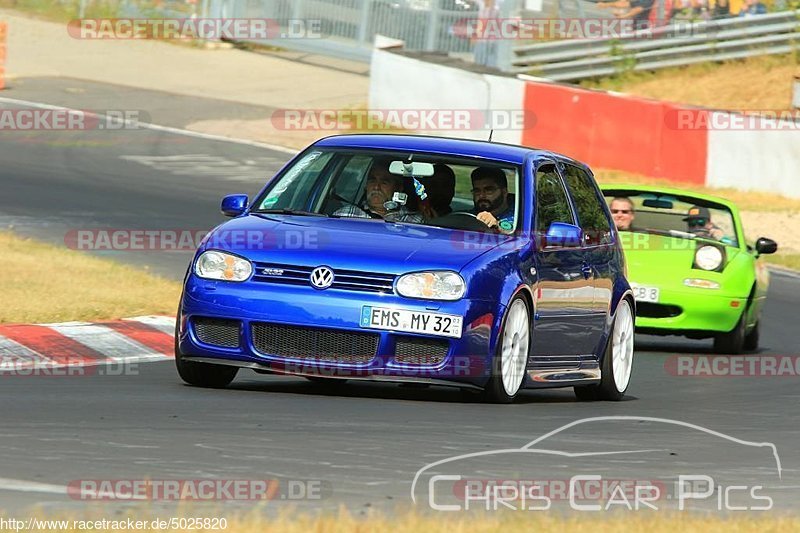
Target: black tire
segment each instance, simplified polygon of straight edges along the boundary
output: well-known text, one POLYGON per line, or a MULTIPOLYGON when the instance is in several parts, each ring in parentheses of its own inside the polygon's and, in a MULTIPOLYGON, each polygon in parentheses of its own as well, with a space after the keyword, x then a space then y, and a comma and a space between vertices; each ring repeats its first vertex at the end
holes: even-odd
POLYGON ((498 339, 495 355, 492 360, 491 376, 487 384, 484 389, 483 400, 489 403, 508 404, 513 402, 524 381, 524 374, 518 388, 509 395, 503 383, 502 372, 502 351, 503 341, 506 331, 510 311, 520 300, 524 306, 524 311, 527 317, 528 331, 527 345, 528 343, 528 354, 531 344, 530 311, 527 302, 524 297, 518 295, 509 303, 508 310, 504 318, 498 339))
MULTIPOLYGON (((612 326, 606 346, 601 367, 601 380, 599 384, 582 386, 575 386, 574 391, 576 398, 580 401, 619 401, 623 399, 630 381, 625 386, 624 390, 619 390, 615 379, 613 363, 613 344, 614 334, 616 327, 616 322, 620 318, 618 305, 617 315, 612 326)), ((631 317, 633 317, 633 312, 629 302, 623 299, 619 305, 626 305, 631 317)), ((630 334, 633 335, 632 328, 630 334)))
POLYGON ((190 385, 206 388, 223 388, 230 384, 236 376, 239 369, 232 366, 193 362, 184 360, 183 355, 179 349, 177 328, 176 327, 175 340, 175 360, 177 371, 183 381, 190 385))
POLYGON ((745 336, 744 343, 744 349, 748 351, 754 351, 758 350, 759 345, 760 335, 759 327, 760 321, 757 321, 751 331, 745 336))
POLYGON ((716 353, 727 354, 739 354, 744 350, 745 336, 745 312, 743 312, 741 317, 731 332, 715 335, 713 348, 716 353))

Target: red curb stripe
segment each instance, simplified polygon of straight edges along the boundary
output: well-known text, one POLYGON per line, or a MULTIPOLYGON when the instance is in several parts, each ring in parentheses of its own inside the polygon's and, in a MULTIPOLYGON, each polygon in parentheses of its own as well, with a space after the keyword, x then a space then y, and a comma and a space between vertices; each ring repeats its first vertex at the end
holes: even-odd
POLYGON ((0 334, 36 352, 58 364, 78 365, 95 363, 99 360, 109 359, 104 355, 83 344, 61 334, 47 326, 33 325, 12 325, 8 326, 0 326, 0 334))
POLYGON ((150 325, 135 321, 117 321, 98 324, 107 327, 124 335, 157 352, 169 357, 174 357, 174 337, 150 325))

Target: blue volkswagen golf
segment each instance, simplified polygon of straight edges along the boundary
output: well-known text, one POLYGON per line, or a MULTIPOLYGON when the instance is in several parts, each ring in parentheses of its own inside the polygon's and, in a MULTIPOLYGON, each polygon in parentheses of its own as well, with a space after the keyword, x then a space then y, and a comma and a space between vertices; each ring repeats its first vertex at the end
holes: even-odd
POLYGON ((205 387, 226 387, 243 367, 263 373, 301 376, 322 383, 368 380, 449 385, 482 393, 488 402, 511 402, 522 388, 572 387, 580 400, 620 400, 628 387, 632 371, 635 304, 625 274, 624 259, 611 215, 588 167, 556 153, 497 143, 404 135, 345 135, 321 139, 292 159, 250 203, 245 195, 226 196, 221 211, 233 219, 213 229, 199 246, 186 274, 176 328, 175 345, 177 372, 189 384, 205 387))

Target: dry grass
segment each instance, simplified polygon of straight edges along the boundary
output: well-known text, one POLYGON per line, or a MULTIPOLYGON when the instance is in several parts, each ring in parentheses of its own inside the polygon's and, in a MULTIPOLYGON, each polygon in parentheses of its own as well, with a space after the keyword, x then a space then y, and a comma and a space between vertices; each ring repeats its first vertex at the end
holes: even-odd
MULTIPOLYGON (((705 533, 711 531, 724 531, 732 533, 758 532, 765 533, 800 530, 800 519, 784 517, 770 517, 756 518, 739 516, 727 519, 684 514, 612 514, 606 517, 569 516, 563 517, 553 513, 546 514, 533 512, 519 513, 472 514, 468 513, 429 515, 410 513, 393 516, 374 513, 366 518, 356 518, 343 509, 336 515, 298 515, 288 512, 282 513, 276 518, 267 517, 257 509, 247 515, 229 517, 225 531, 229 533, 349 533, 353 532, 374 533, 485 533, 507 531, 535 531, 543 533, 560 533, 564 531, 579 533, 617 533, 629 531, 647 531, 651 533, 705 533)), ((44 527, 38 531, 78 532, 83 531, 73 527, 48 529, 44 527)), ((101 520, 104 515, 76 518, 72 515, 68 520, 101 520)), ((127 517, 106 515, 104 519, 125 521, 127 517)), ((149 527, 139 531, 158 531, 149 527)), ((210 516, 206 513, 196 513, 197 516, 210 516)), ((131 513, 133 521, 138 518, 131 513)), ((52 520, 68 518, 61 516, 52 520)))
POLYGON ((647 185, 662 185, 666 187, 674 187, 705 194, 718 196, 735 202, 740 210, 749 211, 800 211, 800 200, 788 198, 772 193, 750 191, 748 192, 725 188, 716 188, 672 182, 662 179, 652 178, 628 172, 614 170, 600 169, 595 171, 595 176, 600 184, 611 183, 647 185))
POLYGON ((81 252, 66 249, 19 237, 7 232, 0 232, 0 247, 4 252, 4 263, 9 266, 0 281, 0 292, 3 304, 0 308, 0 323, 27 323, 84 320, 97 320, 154 314, 175 315, 181 288, 179 283, 160 278, 141 270, 104 259, 93 257, 81 252))
POLYGON ((523 513, 488 515, 458 513, 455 517, 444 514, 429 516, 410 514, 396 518, 374 516, 364 520, 354 518, 344 511, 339 516, 287 518, 276 521, 255 517, 231 523, 228 531, 232 533, 247 532, 270 532, 303 533, 310 531, 333 533, 367 532, 374 533, 483 533, 509 531, 535 531, 541 533, 561 533, 565 531, 577 533, 617 533, 627 531, 647 531, 651 533, 705 533, 710 531, 743 532, 760 532, 797 531, 800 526, 800 519, 763 519, 759 520, 740 518, 728 520, 682 516, 657 516, 643 517, 631 514, 619 515, 606 519, 587 518, 583 516, 565 518, 528 512, 523 513))
POLYGON ((775 254, 762 256, 769 263, 791 269, 796 271, 800 271, 800 254, 795 253, 793 254, 781 254, 779 249, 779 252, 775 254))
POLYGON ((613 90, 656 99, 721 109, 740 110, 791 110, 793 76, 800 74, 800 58, 796 55, 776 56, 764 56, 722 63, 707 63, 646 73, 628 73, 615 77, 580 83, 585 87, 613 90))

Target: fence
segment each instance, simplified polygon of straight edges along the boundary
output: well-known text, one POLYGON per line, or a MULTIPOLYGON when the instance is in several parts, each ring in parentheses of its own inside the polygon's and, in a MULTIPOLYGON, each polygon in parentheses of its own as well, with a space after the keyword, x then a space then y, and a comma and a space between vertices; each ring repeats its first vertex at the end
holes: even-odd
POLYGON ((711 61, 719 61, 771 54, 786 54, 800 49, 800 10, 747 17, 678 24, 632 33, 622 36, 588 40, 573 39, 527 45, 514 48, 508 71, 516 73, 528 73, 558 81, 572 81, 587 78, 607 76, 629 70, 654 70, 711 61))
MULTIPOLYGON (((457 26, 478 16, 478 4, 473 0, 250 0, 246 1, 228 0, 208 0, 208 16, 226 18, 264 18, 277 21, 283 29, 293 21, 318 21, 322 39, 287 39, 260 41, 261 43, 291 49, 335 56, 362 61, 369 61, 374 35, 379 34, 404 41, 406 48, 412 50, 454 53, 470 53, 472 46, 469 40, 457 35, 457 26)), ((510 5, 518 0, 509 0, 510 5)))
MULTIPOLYGON (((800 49, 800 10, 693 23, 683 22, 642 32, 588 39, 568 39, 519 45, 519 41, 508 38, 472 41, 463 30, 478 17, 481 0, 59 0, 61 4, 80 5, 80 12, 90 17, 99 10, 118 17, 194 17, 228 19, 268 19, 277 23, 283 33, 292 34, 291 27, 296 22, 314 23, 316 39, 308 35, 297 38, 278 38, 253 42, 292 50, 368 62, 375 35, 379 34, 403 41, 407 50, 446 53, 511 73, 524 73, 559 81, 574 81, 586 78, 609 76, 629 70, 653 70, 702 62, 728 60, 760 55, 789 53, 800 49)), ((597 19, 611 16, 610 10, 599 10, 594 3, 586 0, 503 0, 491 17, 501 19, 519 19, 523 25, 527 19, 597 19)), ((654 8, 664 16, 664 0, 657 0, 654 8)))

